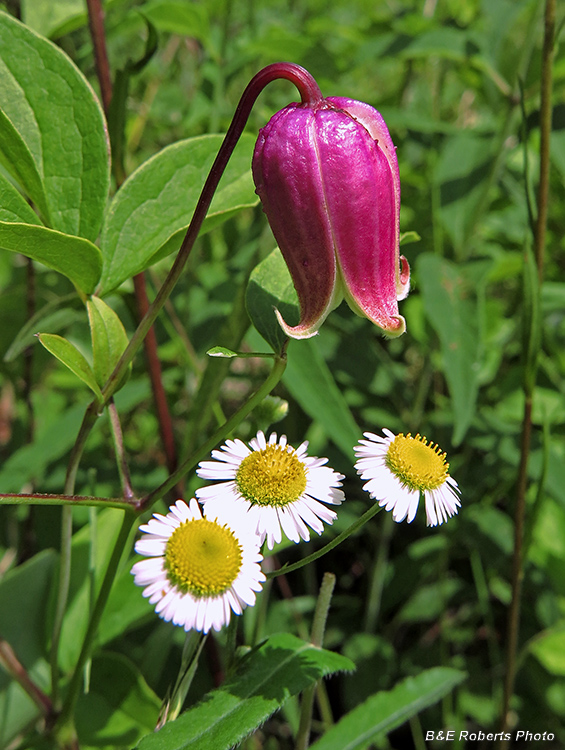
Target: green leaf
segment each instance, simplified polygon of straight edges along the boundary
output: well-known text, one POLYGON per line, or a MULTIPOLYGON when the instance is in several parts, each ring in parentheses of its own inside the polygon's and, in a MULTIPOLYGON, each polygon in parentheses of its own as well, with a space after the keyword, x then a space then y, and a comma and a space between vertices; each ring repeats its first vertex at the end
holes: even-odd
POLYGON ((435 178, 440 187, 441 204, 440 213, 442 221, 459 253, 464 252, 470 229, 476 222, 477 212, 483 196, 485 181, 492 167, 493 155, 491 150, 493 138, 491 134, 483 137, 464 131, 448 138, 438 160, 435 178))
POLYGON ((94 373, 89 363, 78 349, 70 342, 66 339, 56 334, 45 334, 37 334, 37 337, 42 345, 52 354, 58 359, 92 390, 100 401, 102 401, 102 395, 94 373))
POLYGON ((88 240, 33 224, 15 223, 0 221, 0 248, 19 253, 38 261, 64 275, 72 281, 78 289, 87 294, 93 292, 100 276, 102 263, 99 249, 88 240))
POLYGON ((376 693, 354 709, 326 732, 323 737, 311 746, 311 750, 365 750, 368 744, 378 736, 390 732, 421 711, 435 703, 466 679, 466 673, 447 667, 436 667, 423 672, 415 677, 409 677, 398 684, 391 690, 376 693))
POLYGON ((208 38, 209 31, 208 26, 208 15, 205 7, 172 0, 156 0, 143 6, 143 13, 159 30, 189 37, 204 41, 208 38))
POLYGON ((64 297, 56 297, 37 311, 20 329, 12 341, 4 356, 4 362, 10 362, 17 358, 27 347, 34 344, 37 330, 41 327, 48 333, 53 333, 80 319, 83 320, 84 309, 81 304, 81 311, 69 306, 78 301, 77 295, 73 293, 64 297))
POLYGON ((287 367, 283 376, 283 382, 305 412, 322 426, 328 438, 336 444, 349 459, 352 455, 354 446, 361 436, 361 432, 339 387, 336 383, 332 373, 321 353, 319 344, 316 338, 292 342, 289 347, 287 367))
MULTIPOLYGON (((92 240, 96 239, 101 225, 109 188, 109 154, 105 123, 101 107, 86 79, 64 52, 9 15, 0 12, 0 80, 0 105, 30 152, 44 188, 50 224, 55 229, 92 240)), ((3 162, 14 178, 20 180, 19 152, 7 151, 5 139, 1 139, 3 162)), ((30 184, 31 164, 25 163, 26 184, 20 185, 42 210, 37 180, 30 184)))
POLYGON ((211 357, 224 358, 231 358, 238 357, 238 353, 225 347, 217 345, 207 350, 206 354, 211 357))
POLYGON ((278 309, 287 323, 292 326, 299 322, 299 313, 298 300, 289 271, 278 247, 254 268, 250 276, 246 293, 246 305, 249 316, 256 329, 276 352, 280 352, 283 346, 288 339, 277 320, 274 310, 278 309))
MULTIPOLYGON (((221 135, 209 135, 188 139, 168 146, 137 169, 121 187, 110 205, 103 230, 101 244, 104 261, 104 268, 101 286, 105 293, 119 286, 122 282, 145 269, 167 254, 178 250, 193 213, 208 173, 223 139, 221 135)), ((259 201, 254 191, 250 168, 254 139, 251 134, 244 134, 237 146, 218 187, 202 229, 203 233, 243 208, 255 205, 259 201)))
POLYGON ((529 649, 548 672, 561 677, 565 677, 565 624, 561 623, 554 628, 545 631, 531 641, 529 649))
MULTIPOLYGON (((12 122, 0 107, 0 162, 20 186, 25 194, 35 203, 46 222, 49 223, 49 212, 42 179, 30 150, 12 122)), ((2 67, 0 57, 0 68, 2 67)))
POLYGON ((0 172, 0 221, 9 222, 21 222, 29 224, 40 224, 39 218, 21 194, 7 178, 0 172))
POLYGON ((101 388, 105 384, 128 344, 128 338, 123 325, 115 311, 99 298, 93 296, 86 302, 90 325, 93 351, 93 369, 96 381, 101 388))
POLYGON ((416 266, 422 292, 425 312, 440 340, 444 374, 448 383, 454 414, 454 428, 453 441, 456 446, 462 441, 474 415, 479 384, 478 379, 483 352, 484 278, 489 267, 483 263, 457 266, 435 255, 423 254, 418 257, 416 266), (472 273, 475 265, 477 273, 472 273))
POLYGON ((75 719, 80 746, 109 747, 132 747, 145 734, 156 726, 161 702, 148 685, 135 665, 123 655, 104 653, 93 658, 89 690, 87 694, 82 693, 77 703, 75 719))
MULTIPOLYGON (((0 635, 7 641, 30 676, 44 691, 49 689, 48 669, 46 661, 45 632, 50 585, 56 564, 56 553, 51 549, 42 552, 5 574, 0 583, 0 635)), ((6 748, 17 734, 39 718, 39 709, 23 689, 4 671, 0 669, 0 744, 6 748)))
POLYGON ((176 720, 165 725, 161 730, 144 738, 138 745, 139 750, 201 750, 205 748, 224 750, 231 748, 266 720, 291 697, 328 674, 354 668, 353 662, 341 655, 315 647, 289 634, 278 634, 272 636, 259 647, 245 657, 234 675, 222 687, 212 691, 198 704, 184 713, 176 720))
MULTIPOLYGON (((86 16, 84 0, 22 0, 22 20, 31 28, 45 37, 56 36, 59 29, 68 25, 71 19, 83 18, 86 23, 86 16)), ((103 7, 108 11, 108 2, 103 7)))

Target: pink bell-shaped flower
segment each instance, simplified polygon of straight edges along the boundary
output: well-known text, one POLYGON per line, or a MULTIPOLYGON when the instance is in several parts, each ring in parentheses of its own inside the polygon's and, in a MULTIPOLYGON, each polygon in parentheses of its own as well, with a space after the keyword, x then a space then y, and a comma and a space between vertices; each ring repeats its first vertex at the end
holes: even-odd
POLYGON ((405 258, 399 256, 400 183, 396 153, 386 125, 379 112, 367 104, 345 98, 332 97, 298 104, 291 104, 274 115, 260 132, 253 158, 253 175, 257 191, 273 232, 290 271, 300 304, 300 320, 297 326, 289 326, 277 310, 278 320, 287 335, 294 338, 307 338, 315 335, 328 314, 345 298, 354 312, 370 319, 388 336, 395 337, 405 332, 405 319, 399 314, 397 302, 408 294, 409 286, 409 265, 405 258))

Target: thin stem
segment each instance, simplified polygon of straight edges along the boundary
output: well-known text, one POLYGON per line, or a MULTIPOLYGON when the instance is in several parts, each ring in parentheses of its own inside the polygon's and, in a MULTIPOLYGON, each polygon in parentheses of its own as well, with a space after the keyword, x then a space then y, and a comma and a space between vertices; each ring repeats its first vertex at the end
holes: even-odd
POLYGON ((50 699, 34 682, 25 668, 18 659, 12 648, 8 642, 0 637, 0 664, 21 686, 39 708, 44 716, 48 717, 53 714, 53 705, 50 699))
POLYGON ((540 283, 543 278, 549 192, 550 146, 552 111, 552 73, 555 25, 555 0, 546 0, 544 24, 544 39, 542 55, 541 86, 540 117, 540 172, 537 201, 538 214, 534 239, 534 248, 540 283))
POLYGON ((220 427, 214 433, 202 446, 189 456, 167 480, 155 490, 140 501, 138 506, 140 511, 150 508, 157 500, 161 498, 204 457, 236 427, 272 390, 280 380, 286 367, 286 355, 276 357, 269 376, 254 394, 220 427))
POLYGON ((184 239, 170 272, 132 337, 127 347, 102 391, 105 404, 112 396, 126 369, 138 350, 148 331, 171 293, 183 270, 206 215, 217 186, 246 123, 256 99, 267 84, 279 78, 287 79, 296 85, 301 95, 303 103, 314 104, 322 99, 321 93, 315 81, 305 69, 291 63, 276 63, 266 67, 256 74, 246 88, 235 111, 234 117, 206 180, 184 239))
MULTIPOLYGON (((313 619, 311 638, 311 643, 318 648, 322 648, 324 634, 332 596, 335 585, 336 577, 333 573, 325 572, 321 585, 313 619)), ((314 698, 316 690, 316 682, 303 691, 299 727, 296 740, 296 750, 306 750, 308 746, 310 733, 314 698)))
POLYGON ((122 499, 91 496, 87 495, 43 494, 25 494, 0 494, 0 505, 81 505, 107 507, 130 510, 134 507, 132 502, 127 502, 122 499))
MULTIPOLYGON (((501 722, 502 732, 507 733, 510 703, 514 688, 517 665, 517 655, 523 574, 523 546, 528 475, 528 463, 531 442, 534 378, 530 378, 524 385, 525 397, 515 515, 514 550, 512 564, 512 597, 508 617, 506 665, 501 722)), ((540 175, 537 199, 537 218, 534 237, 534 251, 540 285, 543 278, 549 192, 550 140, 552 107, 551 103, 552 83, 552 69, 555 26, 555 0, 545 0, 544 39, 542 54, 540 118, 540 175)), ((504 749, 509 743, 502 739, 498 745, 504 749)))
POLYGON ((387 513, 384 518, 376 551, 365 615, 364 630, 368 633, 375 633, 378 620, 385 580, 389 548, 394 526, 394 522, 391 514, 387 513))
MULTIPOLYGON (((59 578, 54 620, 52 633, 50 659, 52 690, 52 700, 56 707, 59 695, 58 690, 59 673, 58 666, 58 655, 62 625, 67 603, 70 580, 72 525, 72 507, 66 504, 62 509, 61 522, 61 551, 59 565, 59 578)), ((69 459, 64 488, 64 494, 71 495, 74 490, 79 463, 89 434, 97 418, 96 404, 92 403, 87 409, 69 459)))
POLYGON ((112 398, 108 406, 108 411, 111 429, 122 488, 123 496, 126 501, 131 501, 135 497, 132 489, 129 468, 125 458, 123 440, 123 435, 118 413, 115 403, 112 398))
POLYGON ((267 578, 271 578, 294 571, 301 568, 328 553, 348 538, 366 523, 382 509, 376 502, 358 519, 347 529, 326 545, 312 554, 293 564, 285 565, 278 569, 267 573, 267 578))
POLYGON ((100 0, 86 0, 87 4, 90 34, 93 41, 94 53, 97 76, 99 81, 102 100, 105 112, 107 112, 112 98, 112 84, 104 31, 104 13, 100 0))
POLYGON ((109 596, 119 564, 131 530, 136 519, 135 514, 131 513, 125 513, 121 526, 92 614, 77 663, 74 670, 66 697, 57 725, 58 729, 64 733, 66 728, 71 724, 75 705, 80 691, 83 674, 83 668, 90 654, 99 623, 109 596))
MULTIPOLYGON (((154 325, 148 331, 144 341, 144 347, 148 370, 150 378, 157 415, 160 434, 165 454, 168 471, 173 473, 177 464, 177 458, 172 419, 167 400, 162 378, 162 370, 157 350, 157 340, 154 325)), ((141 273, 134 276, 134 285, 138 311, 140 319, 146 314, 149 308, 149 300, 147 294, 145 275, 141 273)))

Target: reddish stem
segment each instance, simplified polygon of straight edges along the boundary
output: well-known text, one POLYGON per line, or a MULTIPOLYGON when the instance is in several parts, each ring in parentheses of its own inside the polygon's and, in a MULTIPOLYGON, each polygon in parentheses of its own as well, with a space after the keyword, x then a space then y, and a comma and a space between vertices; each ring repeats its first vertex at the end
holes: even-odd
POLYGON ((105 39, 104 22, 104 12, 100 0, 87 0, 87 6, 90 32, 93 43, 97 75, 100 86, 102 100, 105 112, 107 113, 112 96, 112 84, 105 39))

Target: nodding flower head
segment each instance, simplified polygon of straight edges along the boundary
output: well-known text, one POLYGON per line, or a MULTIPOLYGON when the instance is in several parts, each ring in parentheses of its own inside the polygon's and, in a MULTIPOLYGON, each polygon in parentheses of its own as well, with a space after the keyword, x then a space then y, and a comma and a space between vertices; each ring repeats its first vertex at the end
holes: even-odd
POLYGON ((405 321, 398 311, 398 301, 407 295, 409 287, 409 265, 404 257, 399 257, 400 184, 396 152, 384 120, 378 111, 364 103, 345 98, 331 97, 290 105, 278 112, 260 132, 253 158, 253 175, 257 191, 273 232, 290 271, 300 304, 300 322, 290 327, 277 310, 278 320, 288 337, 307 338, 315 335, 327 316, 344 298, 356 314, 367 317, 389 336, 398 336, 405 331, 405 321))

